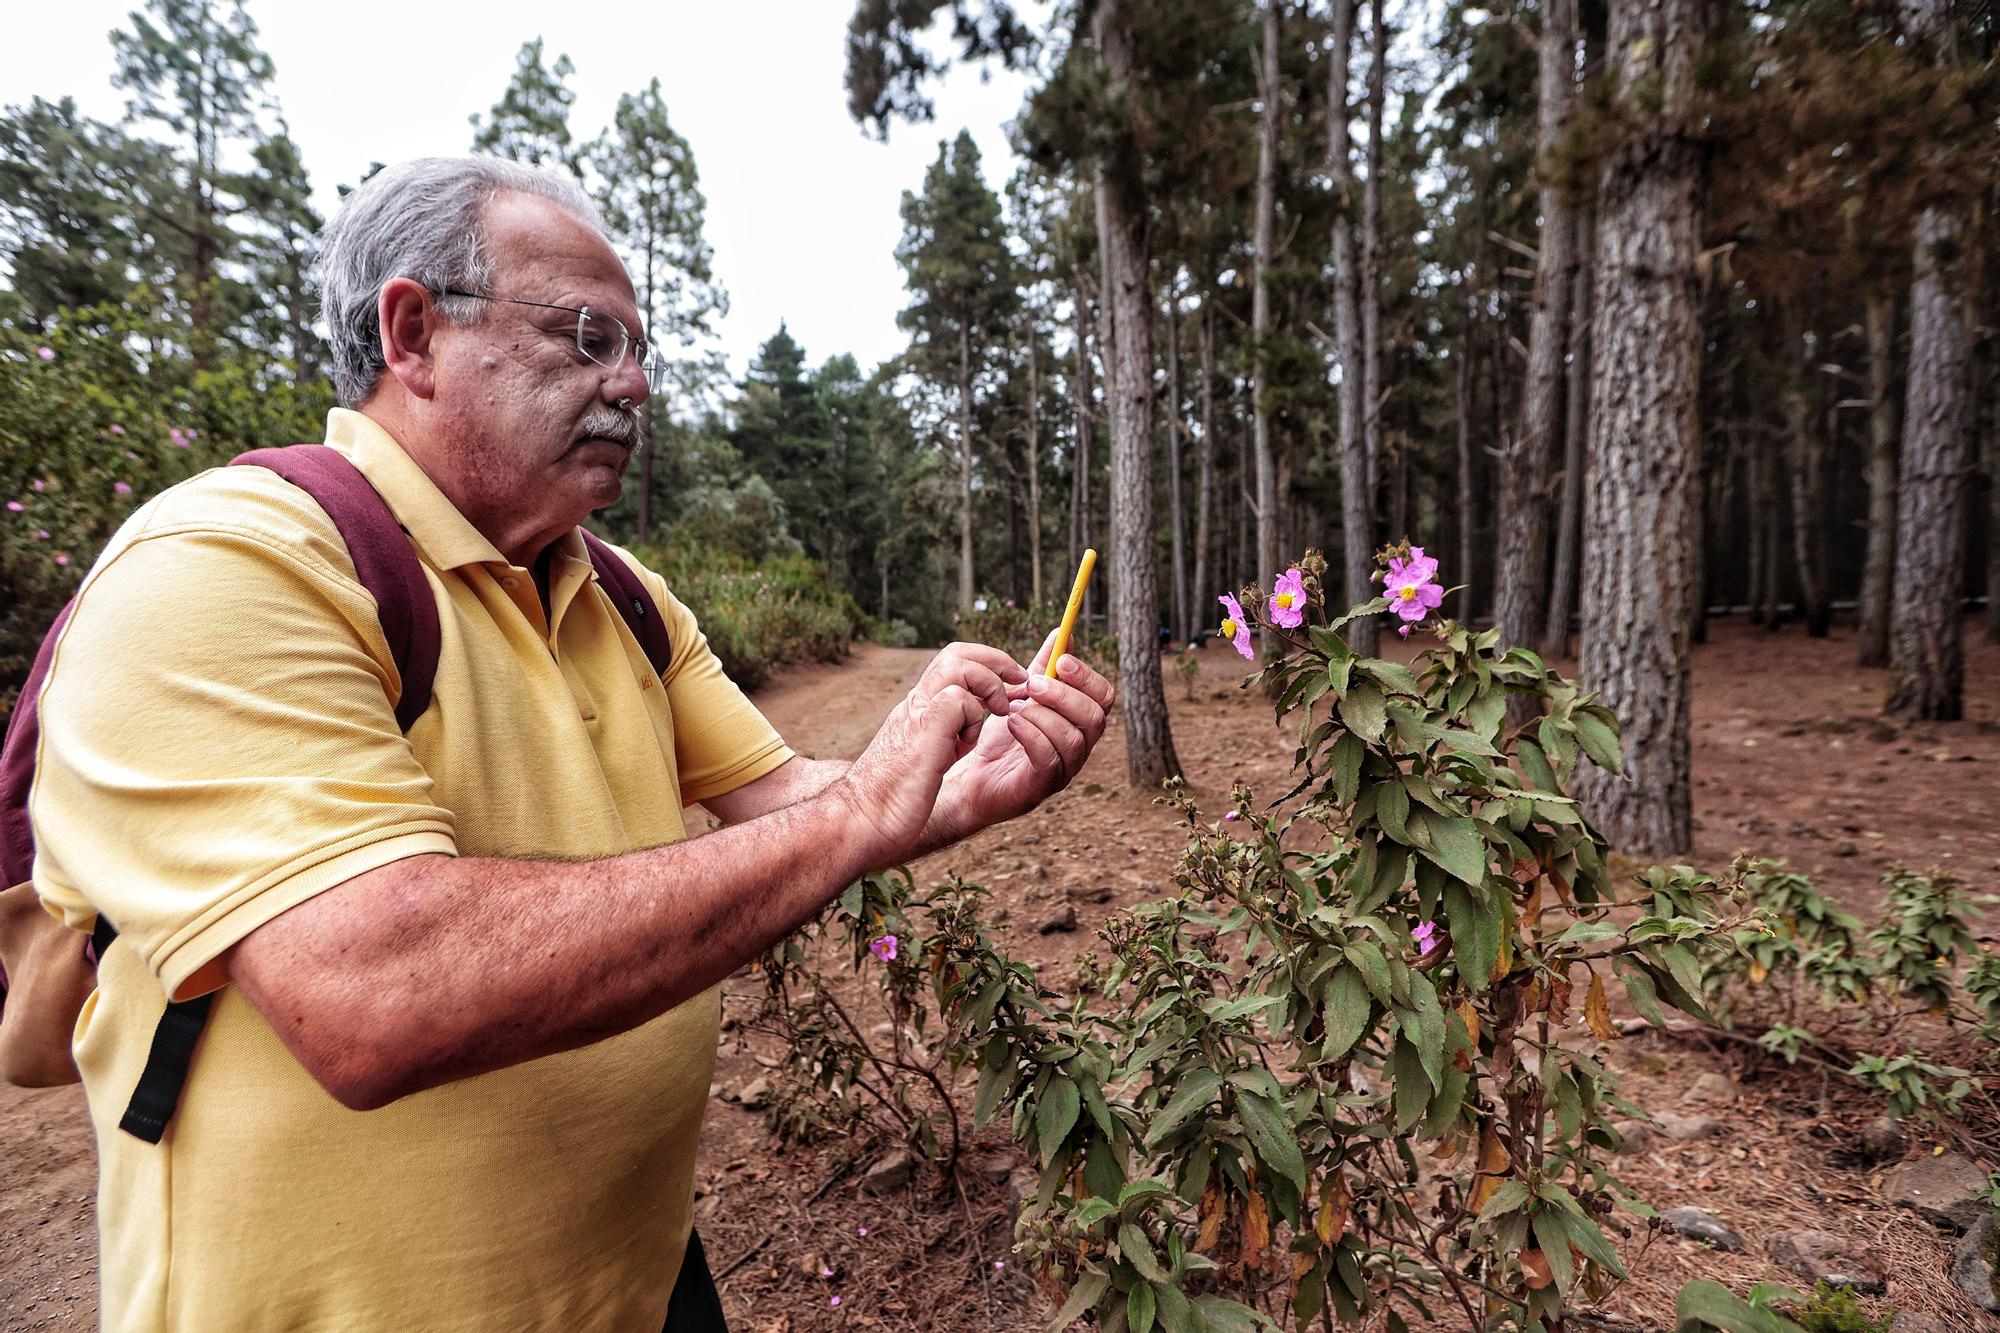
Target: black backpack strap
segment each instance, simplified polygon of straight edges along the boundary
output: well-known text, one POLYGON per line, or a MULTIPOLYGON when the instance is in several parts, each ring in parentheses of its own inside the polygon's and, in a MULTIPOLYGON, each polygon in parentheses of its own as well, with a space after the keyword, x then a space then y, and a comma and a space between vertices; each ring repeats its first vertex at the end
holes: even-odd
POLYGON ((158 1144, 175 1112, 195 1051, 216 993, 210 992, 189 1000, 169 1003, 157 1025, 147 1060, 119 1128, 150 1144, 158 1144))
POLYGON ((664 677, 672 656, 670 637, 664 619, 640 576, 606 543, 586 529, 579 529, 599 581, 645 653, 656 675, 664 677))

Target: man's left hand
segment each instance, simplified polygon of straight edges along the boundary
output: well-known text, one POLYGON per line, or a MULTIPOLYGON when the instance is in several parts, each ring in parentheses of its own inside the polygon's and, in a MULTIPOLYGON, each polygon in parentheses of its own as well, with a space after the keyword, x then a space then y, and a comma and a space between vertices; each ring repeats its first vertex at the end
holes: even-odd
POLYGON ((1064 654, 1054 679, 1044 673, 1055 635, 1052 631, 1029 669, 1029 684, 1010 688, 1011 712, 986 719, 975 746, 945 774, 925 841, 938 847, 1031 810, 1075 778, 1102 734, 1116 691, 1104 677, 1072 655, 1064 654))

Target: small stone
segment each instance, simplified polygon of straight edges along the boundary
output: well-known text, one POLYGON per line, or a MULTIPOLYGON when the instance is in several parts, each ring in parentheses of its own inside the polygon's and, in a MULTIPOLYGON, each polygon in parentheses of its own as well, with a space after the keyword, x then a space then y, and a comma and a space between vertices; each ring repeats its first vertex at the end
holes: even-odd
POLYGON ((1032 868, 1031 876, 1038 881, 1046 881, 1049 877, 1048 867, 1038 864, 1032 868))
POLYGON ((1733 1103, 1738 1095, 1736 1087, 1726 1075, 1712 1072, 1701 1075, 1683 1097, 1683 1103, 1710 1106, 1725 1106, 1733 1103))
POLYGON ((1697 1115, 1685 1116, 1663 1111, 1656 1116, 1661 1130, 1668 1138, 1683 1141, 1695 1141, 1714 1137, 1723 1131, 1721 1123, 1709 1117, 1697 1115))
POLYGON ((1078 927, 1078 915, 1074 905, 1069 905, 1061 915, 1043 922, 1038 928, 1038 933, 1045 936, 1057 933, 1073 933, 1078 927))
POLYGON ((906 1151, 897 1151, 875 1163, 862 1177, 860 1187, 864 1193, 881 1195, 900 1188, 909 1182, 914 1174, 917 1163, 913 1155, 906 1151))
POLYGON ((1636 1152, 1644 1149, 1654 1135, 1653 1127, 1641 1121, 1633 1120, 1622 1120, 1614 1123, 1611 1127, 1620 1137, 1621 1143, 1617 1151, 1622 1154, 1636 1152))
POLYGON ((1662 1221, 1677 1234, 1692 1239, 1705 1242, 1717 1249, 1741 1253, 1745 1247, 1742 1236, 1703 1209, 1683 1206, 1670 1209, 1661 1214, 1662 1221))
POLYGON ((1892 1117, 1882 1116, 1871 1121, 1862 1129, 1859 1140, 1862 1155, 1867 1161, 1878 1162, 1901 1158, 1908 1149, 1909 1140, 1900 1123, 1892 1117))
POLYGON ((1768 1253, 1777 1266, 1813 1282, 1826 1282, 1829 1286, 1848 1288, 1863 1294, 1880 1294, 1884 1289, 1884 1276, 1876 1260, 1842 1237, 1821 1231, 1807 1230, 1780 1234, 1769 1242, 1768 1253))
POLYGON ((1860 855, 1860 849, 1852 840, 1843 840, 1835 845, 1831 850, 1831 855, 1837 858, 1851 858, 1860 855))
POLYGON ((2000 1283, 1996 1283, 1996 1272, 2000 1272, 2000 1235, 1996 1235, 1996 1214, 1989 1208, 1961 1240, 1955 1253, 1951 1273, 1954 1281, 1981 1309, 2000 1313, 2000 1283))
POLYGON ((1950 1329, 1935 1317, 1927 1314, 1907 1310, 1895 1312, 1889 1327, 1891 1333, 1953 1333, 1950 1329))
POLYGON ((734 1093, 724 1093, 725 1098, 736 1102, 743 1110, 760 1110, 768 1104, 770 1088, 768 1079, 760 1077, 737 1089, 734 1093))
POLYGON ((1935 1224, 1965 1232, 1992 1210, 1980 1197, 1987 1187, 1989 1170, 1960 1153, 1947 1153, 1940 1156, 1919 1158, 1894 1167, 1884 1176, 1884 1193, 1891 1203, 1911 1209, 1935 1224))

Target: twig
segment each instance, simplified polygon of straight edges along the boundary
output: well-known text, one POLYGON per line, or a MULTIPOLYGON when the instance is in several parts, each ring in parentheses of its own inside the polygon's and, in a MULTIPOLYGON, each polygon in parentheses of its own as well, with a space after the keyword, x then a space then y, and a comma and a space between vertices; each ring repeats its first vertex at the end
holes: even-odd
MULTIPOLYGON (((765 1235, 754 1243, 751 1247, 716 1273, 714 1279, 718 1284, 729 1276, 763 1249, 776 1233, 768 1230, 765 1235)), ((840 1167, 805 1201, 808 1205, 816 1202, 830 1190, 833 1185, 845 1177, 851 1168, 852 1163, 846 1163, 840 1167)))

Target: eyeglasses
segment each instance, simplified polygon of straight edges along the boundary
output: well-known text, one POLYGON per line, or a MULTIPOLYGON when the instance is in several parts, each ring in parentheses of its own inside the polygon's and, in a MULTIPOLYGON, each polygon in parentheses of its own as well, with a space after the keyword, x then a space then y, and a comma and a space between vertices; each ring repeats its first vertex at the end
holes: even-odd
POLYGON ((446 288, 440 294, 444 296, 488 301, 561 311, 576 314, 575 343, 579 351, 592 362, 609 369, 616 369, 622 362, 629 347, 636 363, 645 375, 650 393, 657 394, 664 388, 668 366, 656 345, 643 335, 633 335, 618 318, 583 307, 571 307, 446 288))

